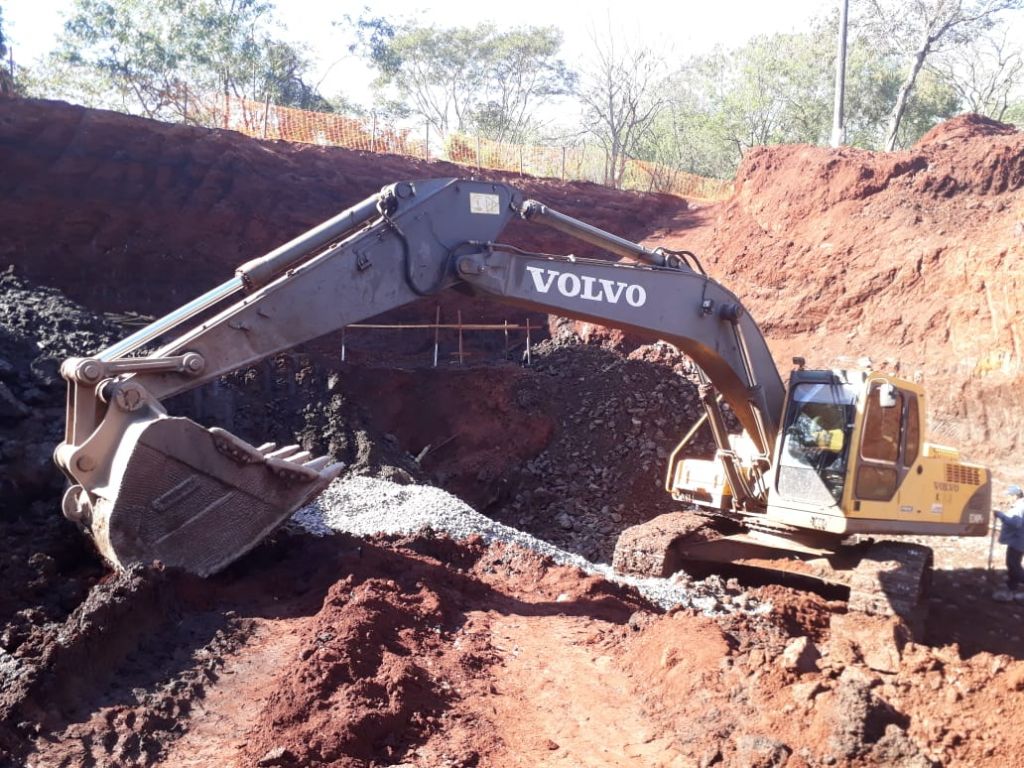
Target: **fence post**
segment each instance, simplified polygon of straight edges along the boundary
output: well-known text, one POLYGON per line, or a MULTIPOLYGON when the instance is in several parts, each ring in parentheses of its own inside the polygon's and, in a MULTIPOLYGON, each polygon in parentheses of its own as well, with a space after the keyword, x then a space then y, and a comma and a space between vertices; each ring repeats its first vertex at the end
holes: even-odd
POLYGON ((371 141, 371 152, 376 152, 377 115, 375 110, 371 112, 372 116, 371 141))
POLYGON ((434 335, 434 344, 433 367, 437 368, 439 353, 439 340, 440 318, 440 305, 436 304, 434 335))
POLYGON ((522 176, 524 172, 524 160, 523 162, 524 149, 523 145, 519 145, 519 152, 520 156, 519 171, 522 176))
POLYGON ((566 158, 567 150, 565 146, 562 147, 561 172, 561 180, 565 182, 566 176, 566 158))
POLYGON ((458 351, 459 365, 464 365, 463 331, 461 310, 458 310, 457 316, 458 322, 458 351))
POLYGON ((425 134, 424 157, 425 160, 429 160, 429 152, 430 130, 430 124, 428 120, 425 125, 425 134))
POLYGON ((477 170, 479 171, 481 167, 481 138, 479 134, 476 137, 476 160, 477 170))

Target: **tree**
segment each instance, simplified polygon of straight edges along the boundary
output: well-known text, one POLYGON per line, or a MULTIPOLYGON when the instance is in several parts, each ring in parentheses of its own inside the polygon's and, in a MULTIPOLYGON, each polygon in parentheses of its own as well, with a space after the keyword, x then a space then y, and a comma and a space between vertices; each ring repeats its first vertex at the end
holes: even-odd
MULTIPOLYGON (((731 177, 744 154, 753 146, 781 143, 821 143, 830 135, 832 86, 831 67, 834 60, 834 32, 824 20, 807 33, 758 36, 734 50, 716 49, 709 54, 688 59, 668 81, 665 90, 669 104, 660 116, 650 134, 656 141, 658 162, 674 165, 688 172, 719 177, 731 177)), ((849 79, 854 82, 865 79, 856 56, 850 56, 849 79)), ((851 118, 855 123, 861 111, 851 103, 851 118)))
POLYGON ((474 28, 440 28, 433 26, 422 26, 409 22, 395 26, 382 19, 363 21, 367 28, 375 28, 376 42, 369 50, 364 46, 360 49, 379 73, 374 86, 381 92, 393 86, 399 100, 409 103, 412 112, 423 117, 443 136, 453 130, 462 131, 468 128, 471 115, 481 97, 484 87, 485 73, 480 61, 483 40, 494 33, 492 25, 480 25, 474 28))
POLYGON ((107 106, 103 102, 116 101, 123 110, 152 117, 205 122, 200 101, 218 95, 309 108, 324 108, 328 103, 302 78, 309 65, 299 50, 272 35, 272 4, 258 0, 75 0, 57 50, 34 76, 35 87, 60 95, 69 93, 78 100, 90 100, 91 106, 107 106))
POLYGON ((1024 79, 1024 58, 1019 48, 1011 48, 1005 35, 998 36, 986 35, 969 48, 957 49, 935 60, 932 70, 955 90, 964 109, 999 120, 1004 119, 1024 79))
POLYGON ((535 112, 538 105, 551 98, 568 94, 575 84, 576 76, 557 55, 562 43, 562 33, 553 27, 526 27, 513 29, 494 35, 488 54, 488 79, 490 86, 474 117, 475 128, 485 136, 497 141, 522 142, 532 135, 537 127, 535 112))
POLYGON ((906 70, 889 117, 885 148, 890 151, 896 148, 900 135, 900 127, 919 76, 930 58, 935 54, 963 47, 982 33, 997 26, 1000 12, 1022 8, 1022 0, 898 0, 869 0, 865 24, 872 30, 878 46, 907 59, 906 70))
POLYGON ((3 30, 2 7, 0 7, 0 97, 9 96, 14 94, 13 73, 7 71, 4 67, 8 52, 6 40, 3 30))
POLYGON ((558 55, 562 40, 560 31, 552 27, 524 27, 501 31, 489 23, 470 27, 439 27, 408 20, 396 22, 365 15, 355 20, 347 16, 344 25, 354 28, 358 41, 352 46, 377 72, 378 100, 387 112, 395 112, 398 105, 405 104, 410 112, 422 117, 441 134, 472 130, 497 141, 521 142, 536 126, 535 111, 542 99, 567 92, 572 83, 572 74, 558 55))
MULTIPOLYGON (((818 19, 807 32, 758 36, 732 50, 719 49, 684 62, 663 87, 667 103, 638 150, 640 156, 687 172, 730 179, 745 153, 753 146, 784 143, 826 144, 830 137, 836 17, 818 19)), ((853 29, 848 40, 846 118, 847 135, 849 144, 867 148, 880 148, 884 142, 886 121, 902 80, 901 59, 879 52, 873 41, 860 30, 853 29)), ((900 128, 899 141, 911 143, 933 126, 936 121, 957 111, 957 93, 933 73, 925 72, 909 102, 900 128)))
POLYGON ((607 159, 605 183, 617 188, 621 185, 626 169, 626 160, 635 154, 666 103, 659 87, 663 80, 663 60, 648 47, 617 43, 610 29, 606 38, 600 40, 597 35, 592 35, 594 57, 583 67, 575 93, 583 105, 583 124, 586 132, 594 136, 604 148, 607 159))

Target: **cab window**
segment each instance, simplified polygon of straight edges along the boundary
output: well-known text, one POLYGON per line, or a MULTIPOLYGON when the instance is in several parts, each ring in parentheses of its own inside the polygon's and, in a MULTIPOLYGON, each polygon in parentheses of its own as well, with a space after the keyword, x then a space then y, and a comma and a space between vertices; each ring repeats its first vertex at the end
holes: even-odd
POLYGON ((918 398, 914 395, 907 395, 907 417, 906 440, 906 447, 903 465, 910 467, 915 463, 918 457, 921 437, 920 418, 918 408, 918 398))
POLYGON ((870 388, 866 405, 860 452, 862 460, 857 473, 855 492, 858 499, 888 501, 895 493, 899 478, 898 464, 903 426, 903 419, 906 396, 901 390, 895 390, 889 395, 890 399, 887 407, 882 404, 887 395, 881 391, 885 384, 876 381, 870 388))
POLYGON ((850 441, 858 393, 851 385, 831 382, 800 382, 793 388, 787 413, 776 488, 783 497, 797 501, 827 505, 836 504, 842 498, 848 457, 851 453, 850 441))
POLYGON ((896 403, 889 407, 882 407, 880 403, 880 384, 876 383, 871 386, 866 409, 861 454, 865 459, 895 463, 898 459, 903 409, 903 393, 897 390, 895 394, 896 403))

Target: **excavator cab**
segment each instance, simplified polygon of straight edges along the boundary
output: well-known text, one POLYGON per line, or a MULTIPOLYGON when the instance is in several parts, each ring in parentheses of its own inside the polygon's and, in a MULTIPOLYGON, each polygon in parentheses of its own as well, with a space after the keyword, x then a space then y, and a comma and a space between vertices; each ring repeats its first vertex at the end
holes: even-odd
POLYGON ((918 384, 871 370, 865 371, 793 371, 788 391, 786 412, 778 440, 777 465, 768 496, 766 518, 776 523, 845 536, 853 533, 982 536, 988 532, 991 488, 990 473, 984 466, 963 462, 958 450, 924 440, 925 392, 918 384))
POLYGON ((744 441, 735 434, 713 460, 686 458, 681 443, 671 459, 666 487, 676 499, 719 511, 759 518, 779 529, 790 527, 820 533, 823 540, 838 539, 854 533, 929 535, 987 535, 991 489, 990 472, 981 465, 964 462, 956 449, 927 442, 924 438, 925 393, 920 385, 872 370, 799 370, 792 371, 773 459, 761 480, 763 506, 739 505, 721 465, 731 460, 752 484, 758 476, 756 458, 736 449, 744 441))

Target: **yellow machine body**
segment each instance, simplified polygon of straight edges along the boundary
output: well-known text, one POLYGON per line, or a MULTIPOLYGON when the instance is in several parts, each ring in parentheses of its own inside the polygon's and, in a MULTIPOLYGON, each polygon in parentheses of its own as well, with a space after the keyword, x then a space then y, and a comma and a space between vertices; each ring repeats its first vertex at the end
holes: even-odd
POLYGON ((764 519, 768 524, 836 535, 860 534, 985 536, 988 532, 991 503, 991 477, 987 467, 962 460, 958 450, 924 440, 925 392, 920 385, 875 371, 794 371, 791 377, 773 457, 750 457, 733 445, 730 458, 744 471, 746 481, 762 489, 767 503, 760 509, 736 510, 720 453, 714 460, 686 458, 681 443, 670 463, 666 486, 675 498, 720 511, 731 511, 764 519))

